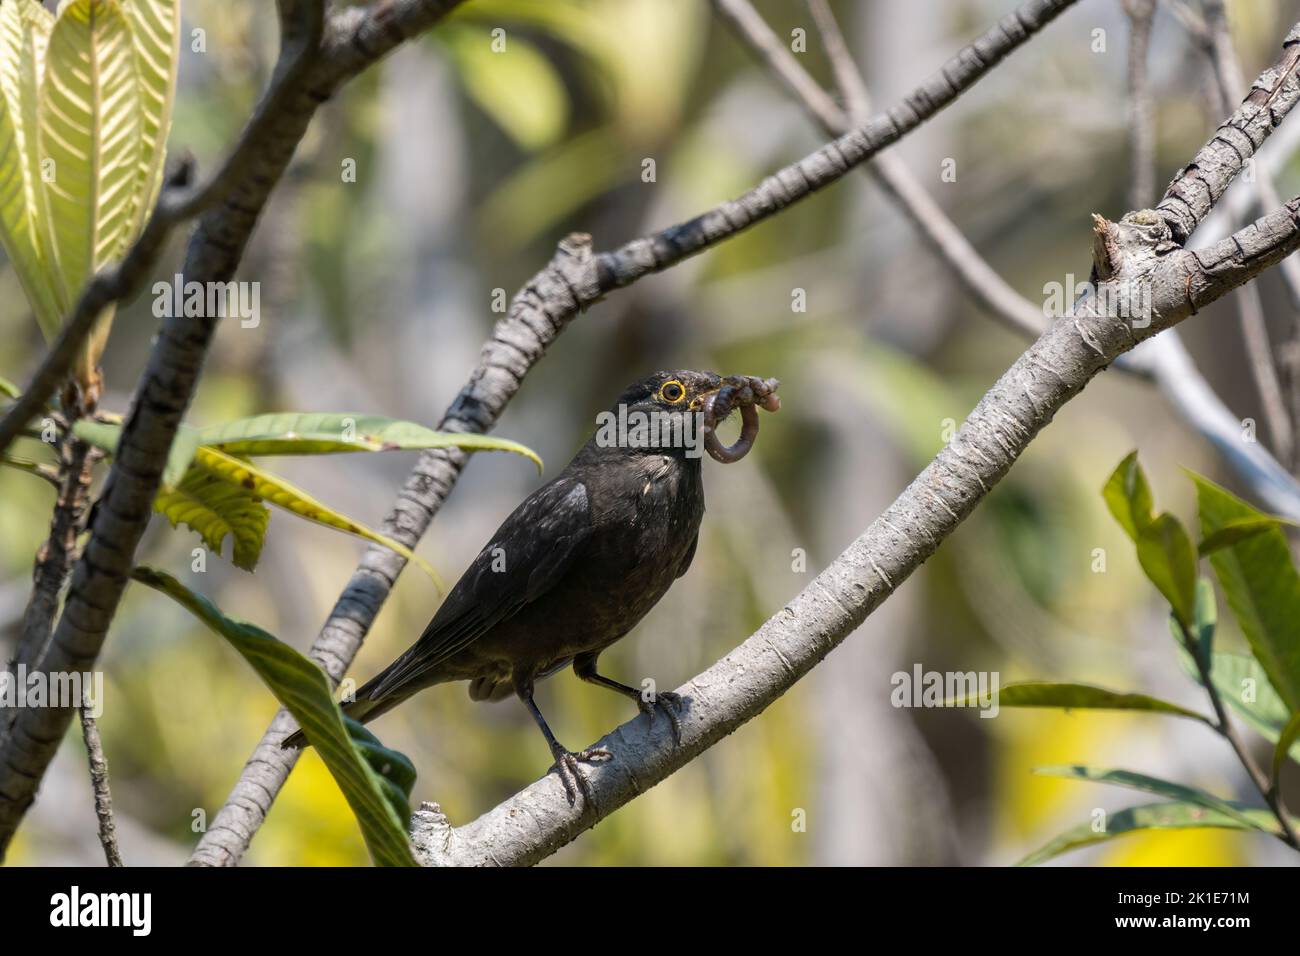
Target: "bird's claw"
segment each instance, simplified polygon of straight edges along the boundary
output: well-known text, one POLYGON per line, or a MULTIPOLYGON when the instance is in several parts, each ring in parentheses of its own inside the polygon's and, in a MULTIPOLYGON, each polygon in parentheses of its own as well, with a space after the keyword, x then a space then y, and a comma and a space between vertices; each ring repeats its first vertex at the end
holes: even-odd
POLYGON ((612 754, 604 748, 594 748, 574 753, 561 749, 554 751, 555 762, 551 769, 555 771, 560 778, 564 786, 569 805, 575 806, 577 791, 581 790, 586 803, 595 806, 594 793, 589 782, 579 766, 580 763, 600 763, 612 759, 612 754))
POLYGON ((667 717, 671 726, 675 744, 680 745, 682 736, 680 714, 683 707, 683 701, 681 696, 672 692, 658 692, 654 697, 648 700, 643 696, 638 697, 638 706, 642 713, 646 714, 652 727, 655 719, 656 710, 661 709, 667 717))

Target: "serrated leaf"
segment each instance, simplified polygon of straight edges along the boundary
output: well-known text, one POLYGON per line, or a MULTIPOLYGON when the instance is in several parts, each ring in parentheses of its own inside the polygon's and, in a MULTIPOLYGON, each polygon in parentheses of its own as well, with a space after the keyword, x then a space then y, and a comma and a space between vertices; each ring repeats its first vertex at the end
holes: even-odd
POLYGON ((1183 803, 1195 804, 1232 818, 1245 826, 1270 832, 1276 832, 1276 823, 1272 827, 1263 826, 1229 802, 1194 787, 1127 770, 1093 768, 1080 765, 1067 765, 1034 768, 1034 774, 1061 777, 1115 785, 1164 796, 1183 803))
POLYGON ((1141 529, 1152 521, 1153 499, 1149 484, 1138 461, 1136 449, 1122 460, 1103 487, 1103 497, 1111 513, 1136 544, 1141 529))
POLYGON ((1104 830, 1097 832, 1090 821, 1069 829, 1018 862, 1017 866, 1037 865, 1062 853, 1129 834, 1150 830, 1193 829, 1211 828, 1241 830, 1269 828, 1269 832, 1276 833, 1277 822, 1271 813, 1235 803, 1230 804, 1233 809, 1252 821, 1247 825, 1234 816, 1207 809, 1199 804, 1183 802, 1167 802, 1127 808, 1109 815, 1104 830))
POLYGON ((182 523, 200 535, 209 548, 220 556, 226 537, 233 537, 232 561, 236 566, 251 572, 259 560, 269 519, 269 511, 257 496, 241 486, 233 484, 200 465, 192 465, 177 486, 163 488, 154 499, 154 510, 164 515, 174 528, 182 523))
POLYGON ((138 178, 134 188, 133 232, 139 230, 160 189, 166 151, 166 143, 171 125, 179 52, 180 28, 180 0, 123 0, 123 10, 131 27, 136 61, 136 71, 141 93, 141 126, 142 142, 138 178))
POLYGON ((200 446, 195 453, 195 462, 228 481, 241 486, 259 497, 304 519, 378 543, 393 550, 418 566, 433 580, 440 591, 444 590, 439 577, 430 565, 405 546, 389 537, 374 531, 357 521, 324 505, 284 479, 246 460, 229 455, 215 448, 200 446))
POLYGON ((315 663, 254 624, 227 617, 207 599, 185 587, 175 578, 162 570, 141 566, 133 569, 132 578, 171 597, 207 626, 223 637, 244 657, 285 708, 295 717, 339 786, 355 816, 375 865, 416 866, 411 852, 404 819, 399 816, 388 795, 385 780, 376 773, 353 742, 339 707, 335 704, 327 676, 315 663))
POLYGON ((42 213, 38 134, 38 103, 41 75, 54 18, 35 0, 9 0, 0 4, 0 238, 46 339, 54 338, 64 318, 52 288, 52 278, 45 260, 39 217, 42 213))
MULTIPOLYGON (((169 452, 162 479, 164 485, 174 487, 182 481, 192 461, 199 441, 198 430, 183 424, 178 429, 169 452)), ((120 423, 81 419, 74 423, 73 432, 78 437, 110 455, 115 455, 123 427, 120 423)))
MULTIPOLYGON (((1288 714, 1300 711, 1300 577, 1292 561, 1289 546, 1280 528, 1265 529, 1214 552, 1209 558, 1230 606, 1254 656, 1286 706, 1288 714)), ((1203 539, 1237 521, 1269 517, 1203 477, 1193 475, 1197 490, 1198 509, 1203 539)))
POLYGON ((516 442, 487 435, 440 432, 415 423, 377 416, 348 413, 269 413, 202 428, 200 434, 202 443, 233 455, 243 456, 302 455, 457 447, 467 451, 506 451, 527 457, 536 464, 540 473, 543 463, 533 451, 516 442))
MULTIPOLYGON (((997 702, 1000 707, 1026 708, 1043 707, 1095 710, 1125 710, 1144 711, 1186 717, 1209 723, 1204 716, 1188 709, 1144 694, 1119 692, 1083 683, 1027 681, 1009 684, 1001 688, 997 695, 997 702)), ((947 702, 946 706, 962 706, 972 702, 974 698, 947 702)))
MULTIPOLYGON (((142 107, 131 27, 117 0, 74 0, 61 9, 50 35, 38 107, 38 140, 42 168, 43 228, 45 263, 53 271, 55 299, 64 314, 69 313, 87 279, 102 266, 121 257, 133 234, 133 219, 142 152, 142 107)), ((77 363, 76 375, 83 383, 91 381, 107 335, 112 310, 106 310, 77 363)))

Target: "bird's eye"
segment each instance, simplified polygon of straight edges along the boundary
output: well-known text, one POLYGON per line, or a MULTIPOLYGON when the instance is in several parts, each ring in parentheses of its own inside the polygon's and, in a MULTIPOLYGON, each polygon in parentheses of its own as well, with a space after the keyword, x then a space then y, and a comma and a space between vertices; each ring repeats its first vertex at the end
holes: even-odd
POLYGON ((664 401, 670 404, 675 404, 681 401, 685 395, 685 390, 682 384, 676 380, 669 380, 661 385, 659 392, 659 398, 664 401))

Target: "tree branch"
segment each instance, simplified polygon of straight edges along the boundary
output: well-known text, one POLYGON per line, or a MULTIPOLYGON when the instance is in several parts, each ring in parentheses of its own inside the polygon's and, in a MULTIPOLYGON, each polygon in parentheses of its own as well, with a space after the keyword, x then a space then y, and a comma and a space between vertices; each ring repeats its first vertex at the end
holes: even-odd
MULTIPOLYGON (((50 639, 59 599, 59 594, 76 556, 76 539, 81 530, 87 506, 93 464, 98 458, 86 444, 67 435, 60 449, 59 493, 52 513, 49 536, 38 551, 33 571, 33 588, 24 612, 14 665, 31 667, 50 639)), ((0 722, 0 731, 16 716, 16 712, 0 722)))
POLYGON ((1098 313, 1095 298, 1053 324, 986 394, 948 445, 857 540, 743 644, 676 691, 688 703, 680 746, 674 746, 669 728, 638 716, 595 743, 613 753, 613 760, 587 768, 595 802, 570 808, 559 780, 549 774, 468 825, 452 829, 436 805, 425 805, 412 818, 412 834, 418 857, 427 865, 525 865, 539 862, 620 807, 670 775, 769 706, 840 643, 921 564, 931 556, 1007 472, 1043 426, 1101 370, 1140 341, 1171 327, 1300 247, 1300 197, 1208 250, 1192 252, 1179 248, 1160 254, 1149 214, 1106 225, 1114 241, 1116 278, 1102 285, 1102 301, 1121 284, 1136 284, 1149 290, 1153 310, 1149 327, 1137 328, 1128 321, 1098 313))
MULTIPOLYGON (((498 323, 469 380, 442 419, 440 430, 487 432, 520 388, 522 380, 572 318, 608 293, 670 267, 770 217, 863 164, 957 98, 1076 0, 1029 0, 964 49, 895 107, 765 180, 754 189, 695 218, 605 253, 592 253, 590 236, 578 234, 563 242, 554 259, 517 293, 505 318, 498 323)), ((246 850, 297 759, 297 751, 285 751, 278 745, 295 724, 281 711, 261 739, 222 808, 191 857, 192 864, 235 865, 246 850)), ((347 669, 406 562, 390 550, 369 547, 310 651, 336 682, 347 669)), ((454 486, 467 457, 460 450, 450 449, 422 453, 383 526, 385 532, 410 547, 417 543, 454 486)))
MULTIPOLYGON (((1241 441, 1241 422, 1216 395, 1180 341, 1175 329, 1117 360, 1117 369, 1152 380, 1169 399, 1175 411, 1212 445, 1260 499, 1276 512, 1300 520, 1300 484, 1262 445, 1241 441)), ((1036 338, 1049 324, 1042 310, 1016 292, 981 256, 897 156, 885 152, 865 168, 910 219, 937 255, 951 267, 964 288, 999 320, 1017 332, 1036 338)), ((849 125, 841 110, 823 96, 814 81, 746 0, 714 0, 716 7, 796 99, 833 136, 849 125)), ((849 57, 832 14, 820 0, 809 0, 820 29, 826 37, 827 54, 843 61, 849 57)), ((869 96, 852 61, 835 65, 835 74, 846 99, 869 103, 869 96)), ((1254 286, 1245 286, 1238 294, 1256 293, 1254 286)))
MULTIPOLYGON (((342 83, 459 4, 460 0, 396 0, 363 8, 343 8, 325 20, 323 0, 285 0, 280 5, 282 25, 281 49, 271 86, 245 132, 246 151, 237 150, 239 173, 217 174, 228 193, 204 213, 188 246, 183 270, 187 281, 212 282, 230 279, 269 194, 283 174, 314 113, 342 83)), ((189 402, 219 316, 174 316, 165 320, 135 394, 87 547, 74 571, 64 611, 39 668, 47 672, 84 671, 93 666, 128 579, 136 547, 148 522, 168 451, 189 402)), ((0 857, 26 811, 70 721, 72 708, 23 709, 0 744, 0 857)))
POLYGON ((125 865, 118 846, 112 804, 107 762, 96 721, 84 704, 79 710, 84 742, 86 746, 98 825, 98 835, 109 867, 121 867, 125 865))

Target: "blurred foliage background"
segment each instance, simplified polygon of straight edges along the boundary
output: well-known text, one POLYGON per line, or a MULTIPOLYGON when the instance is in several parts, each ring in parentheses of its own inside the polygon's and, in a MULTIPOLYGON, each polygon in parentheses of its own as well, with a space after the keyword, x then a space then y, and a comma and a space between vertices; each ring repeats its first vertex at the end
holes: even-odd
MULTIPOLYGON (((683 219, 734 195, 820 144, 821 136, 700 0, 474 0, 435 31, 360 78, 323 109, 261 223, 239 277, 262 282, 262 324, 223 323, 190 418, 196 425, 268 410, 356 410, 436 424, 491 330, 495 289, 512 296, 570 230, 590 231, 602 249, 683 219), (505 30, 506 52, 490 52, 496 28, 505 30)), ((1254 800, 1229 750, 1201 727, 1157 717, 1009 711, 985 721, 971 711, 893 709, 889 676, 914 667, 1088 681, 1206 706, 1179 668, 1162 601, 1145 581, 1098 493, 1119 458, 1137 446, 1161 504, 1190 521, 1195 506, 1182 464, 1238 486, 1150 386, 1107 372, 1048 428, 984 505, 862 629, 772 709, 554 857, 566 864, 1008 864, 1091 812, 1143 802, 1130 793, 1030 775, 1034 765, 1085 762, 1137 769, 1254 800), (1092 572, 1093 549, 1107 549, 1106 573, 1092 572)), ((709 509, 695 566, 639 628, 605 657, 610 675, 674 688, 734 647, 849 543, 924 464, 1025 344, 970 302, 871 182, 858 174, 713 251, 616 294, 575 322, 531 376, 496 431, 539 450, 552 477, 625 384, 659 368, 695 367, 780 377, 785 411, 765 420, 756 453, 734 468, 705 462, 709 509), (807 571, 791 570, 794 548, 807 552, 807 571)), ((1045 283, 1087 279, 1092 211, 1116 218, 1126 208, 1125 21, 1119 0, 1084 0, 946 112, 895 148, 996 269, 1035 303, 1045 283)), ((127 863, 180 864, 220 805, 275 709, 274 699, 230 648, 159 596, 133 586, 106 647, 104 736, 127 863)), ((546 770, 550 756, 518 703, 472 704, 459 685, 424 692, 372 728, 419 767, 414 799, 437 799, 455 823, 468 822, 546 770)), ((277 514, 255 577, 214 558, 203 575, 188 571, 197 537, 154 520, 141 558, 172 570, 223 607, 306 650, 352 570, 363 544, 277 514)), ((188 0, 172 149, 187 148, 210 170, 236 135, 268 77, 276 38, 271 3, 188 0)), ((1013 5, 1009 0, 843 0, 834 4, 878 106, 891 104, 1013 5)), ((353 819, 314 751, 301 761, 246 858, 251 864, 363 864, 367 858, 353 819)), ((1217 126, 1205 61, 1162 3, 1151 49, 1162 185, 1217 126)), ((419 550, 452 581, 537 478, 523 458, 478 455, 419 550)), ((20 864, 102 863, 81 741, 64 746, 9 857, 20 864)), ((0 650, 10 653, 52 501, 47 485, 0 471, 0 650)), ((1224 864, 1288 862, 1286 851, 1265 837, 1204 831, 1132 837, 1063 858, 1071 864, 1224 864)), ((377 524, 414 459, 393 454, 274 462, 293 481, 348 513, 377 524)), ((1260 418, 1232 304, 1226 300, 1183 326, 1189 346, 1212 384, 1240 416, 1260 418)), ((626 703, 563 673, 540 688, 539 703, 560 738, 576 748, 632 716, 626 703)), ((438 603, 427 579, 404 574, 353 669, 364 680, 414 640, 438 603)), ((156 326, 147 294, 120 313, 106 358, 107 408, 124 410, 156 326)), ((1243 66, 1251 77, 1273 60, 1300 1, 1234 0, 1229 7, 1243 66)), ((0 269, 0 373, 24 381, 43 347, 14 275, 0 269)), ((830 73, 803 4, 759 2, 777 34, 808 30, 804 65, 829 85, 830 73)), ((1271 321, 1290 322, 1276 275, 1261 281, 1271 321)), ((1281 172, 1283 195, 1298 191, 1300 169, 1281 172)))

